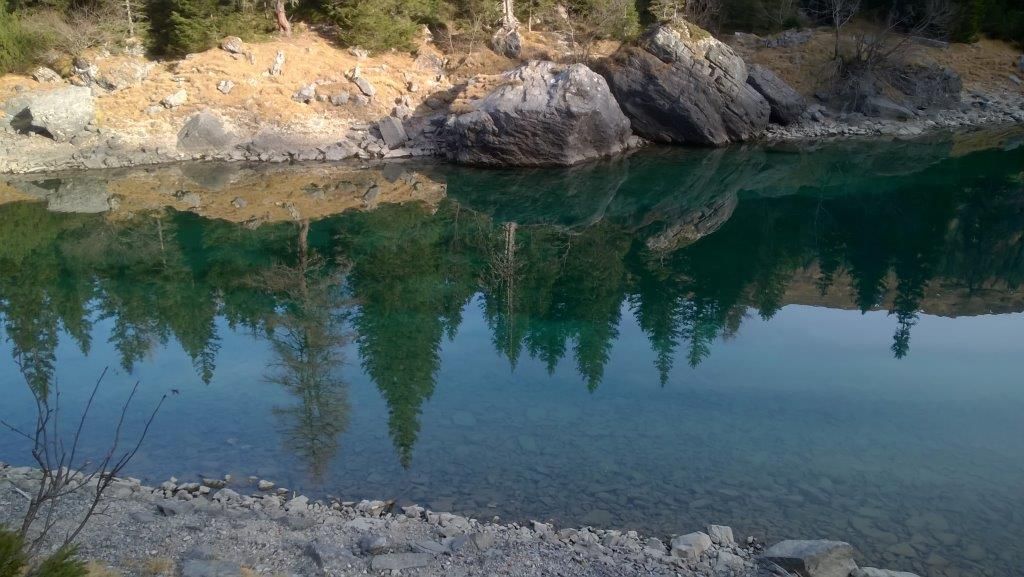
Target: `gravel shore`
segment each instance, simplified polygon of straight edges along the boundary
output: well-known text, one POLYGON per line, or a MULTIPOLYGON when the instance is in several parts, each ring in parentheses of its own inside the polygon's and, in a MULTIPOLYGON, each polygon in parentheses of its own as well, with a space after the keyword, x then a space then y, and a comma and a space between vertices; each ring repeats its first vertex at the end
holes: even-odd
MULTIPOLYGON (((744 577, 759 574, 755 558, 763 546, 746 538, 735 541, 729 528, 713 526, 706 531, 664 541, 622 531, 589 528, 559 529, 535 521, 526 526, 483 522, 447 513, 436 513, 417 506, 398 508, 381 501, 323 503, 274 489, 268 481, 208 479, 187 483, 171 480, 154 489, 132 479, 117 480, 109 489, 98 512, 79 539, 81 557, 125 576, 181 575, 185 577, 288 576, 391 574, 428 576, 499 575, 624 576, 628 575, 744 577)), ((40 471, 28 467, 0 467, 0 525, 18 524, 40 471)), ((63 499, 56 535, 85 511, 90 492, 87 488, 63 499)))

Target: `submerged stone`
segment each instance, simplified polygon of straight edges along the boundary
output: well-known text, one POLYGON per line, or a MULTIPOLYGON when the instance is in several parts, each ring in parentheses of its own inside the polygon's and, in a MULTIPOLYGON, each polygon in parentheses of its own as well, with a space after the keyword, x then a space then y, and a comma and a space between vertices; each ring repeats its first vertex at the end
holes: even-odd
POLYGON ((857 566, 853 558, 854 548, 848 543, 839 541, 819 540, 787 540, 776 544, 766 550, 761 558, 763 562, 772 563, 801 577, 848 577, 857 566))

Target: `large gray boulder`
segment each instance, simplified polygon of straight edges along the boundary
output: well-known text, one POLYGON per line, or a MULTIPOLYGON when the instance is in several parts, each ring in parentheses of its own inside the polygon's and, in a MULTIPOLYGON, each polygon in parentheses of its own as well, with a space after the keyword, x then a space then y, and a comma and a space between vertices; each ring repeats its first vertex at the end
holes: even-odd
POLYGON ((800 577, 847 577, 858 567, 853 558, 855 549, 848 543, 839 541, 819 540, 787 540, 776 544, 766 550, 760 559, 762 563, 776 565, 800 577))
POLYGON ((211 152, 223 150, 236 142, 237 136, 226 127, 222 119, 212 111, 204 110, 194 114, 188 118, 178 134, 177 143, 178 150, 189 152, 211 152))
POLYGON ((785 126, 797 122, 807 107, 805 98, 771 70, 759 64, 750 64, 748 68, 747 83, 766 99, 770 107, 770 122, 785 126))
POLYGON ((747 81, 748 73, 746 64, 731 48, 700 28, 686 22, 658 23, 648 29, 636 45, 625 45, 598 64, 597 71, 605 77, 613 94, 632 123, 634 131, 648 139, 660 142, 719 146, 756 137, 767 127, 770 114, 769 103, 747 81))
POLYGON ((449 159, 460 163, 491 166, 543 166, 570 165, 597 158, 616 154, 626 149, 631 136, 630 123, 612 96, 604 79, 581 63, 563 67, 551 62, 531 62, 505 74, 500 86, 481 99, 471 102, 472 110, 449 119, 445 129, 449 159))
POLYGON ((5 112, 11 117, 9 121, 12 127, 21 132, 36 132, 47 136, 59 142, 67 141, 85 129, 95 119, 95 108, 94 99, 88 87, 70 86, 43 92, 33 92, 17 96, 5 105, 5 112))

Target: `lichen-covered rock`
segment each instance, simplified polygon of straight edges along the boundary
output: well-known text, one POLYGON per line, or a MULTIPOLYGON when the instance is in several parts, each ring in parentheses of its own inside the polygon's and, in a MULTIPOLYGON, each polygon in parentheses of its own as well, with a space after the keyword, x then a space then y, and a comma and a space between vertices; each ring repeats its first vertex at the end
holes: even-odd
POLYGON ((631 135, 629 121, 615 101, 604 79, 581 63, 563 67, 551 62, 531 62, 505 74, 501 85, 483 98, 472 103, 472 110, 450 119, 445 130, 449 159, 460 163, 493 166, 564 166, 619 153, 626 149, 631 135))
POLYGON ((743 141, 759 135, 767 126, 770 113, 768 102, 747 81, 747 65, 731 48, 697 26, 681 22, 655 24, 647 30, 636 45, 625 45, 598 64, 597 71, 605 77, 612 92, 631 122, 635 133, 657 142, 721 146, 731 142, 743 141))
POLYGON ((770 108, 770 121, 785 126, 797 122, 807 107, 805 98, 771 70, 758 64, 750 64, 748 68, 747 83, 766 99, 770 108))

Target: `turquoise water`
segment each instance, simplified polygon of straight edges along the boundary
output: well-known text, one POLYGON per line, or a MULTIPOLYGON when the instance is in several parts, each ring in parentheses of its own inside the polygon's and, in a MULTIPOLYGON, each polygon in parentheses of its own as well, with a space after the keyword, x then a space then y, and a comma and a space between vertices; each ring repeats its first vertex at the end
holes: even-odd
MULTIPOLYGON (((480 517, 633 528, 655 535, 686 532, 715 521, 770 541, 786 538, 837 538, 851 541, 871 563, 936 576, 1021 574, 1024 563, 1024 338, 1024 145, 1012 135, 981 144, 943 139, 913 143, 837 143, 813 151, 753 148, 710 151, 652 150, 625 159, 562 171, 484 171, 409 165, 365 172, 383 184, 413 172, 446 187, 446 196, 434 203, 381 204, 313 220, 242 225, 170 209, 124 214, 55 212, 45 202, 21 201, 0 205, 0 386, 5 394, 0 419, 29 423, 32 391, 61 391, 64 406, 81 406, 97 377, 109 366, 85 444, 100 451, 131 384, 142 383, 129 428, 141 427, 145 409, 170 394, 129 473, 152 481, 197 475, 260 476, 296 490, 346 499, 391 498, 480 517)), ((0 460, 29 463, 26 448, 10 434, 0 436, 0 460)), ((60 188, 49 177, 30 190, 60 188)))

